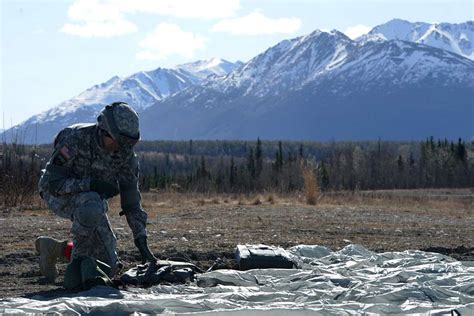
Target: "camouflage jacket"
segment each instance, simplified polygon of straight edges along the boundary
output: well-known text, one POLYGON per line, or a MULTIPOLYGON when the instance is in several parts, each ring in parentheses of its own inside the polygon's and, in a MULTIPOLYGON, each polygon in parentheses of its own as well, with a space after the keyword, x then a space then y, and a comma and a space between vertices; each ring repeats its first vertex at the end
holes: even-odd
POLYGON ((83 192, 90 191, 90 179, 98 179, 120 186, 121 206, 135 238, 146 235, 145 229, 147 216, 141 205, 141 199, 138 187, 138 179, 139 167, 137 157, 133 150, 109 152, 102 148, 99 143, 98 128, 96 124, 77 124, 66 128, 59 132, 54 141, 54 151, 43 172, 39 184, 39 191, 67 198, 68 195, 83 192))

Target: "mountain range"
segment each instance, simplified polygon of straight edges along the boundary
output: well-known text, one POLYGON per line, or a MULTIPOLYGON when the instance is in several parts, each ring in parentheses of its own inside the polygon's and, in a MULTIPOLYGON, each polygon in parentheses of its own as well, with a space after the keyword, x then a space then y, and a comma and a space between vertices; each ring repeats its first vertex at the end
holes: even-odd
POLYGON ((398 19, 394 19, 387 23, 378 26, 373 29, 367 34, 357 40, 378 37, 383 40, 402 40, 431 46, 450 51, 470 59, 474 61, 474 20, 459 24, 441 23, 432 24, 421 22, 411 23, 407 21, 398 19))
POLYGON ((19 138, 26 143, 46 143, 51 142, 55 134, 64 127, 80 122, 95 122, 98 112, 106 105, 116 101, 123 101, 133 106, 136 111, 141 112, 151 105, 172 95, 190 86, 200 84, 206 77, 224 75, 242 65, 240 61, 234 63, 218 58, 213 58, 209 60, 205 60, 179 65, 172 69, 160 68, 150 71, 142 71, 123 78, 115 76, 103 83, 95 85, 69 100, 62 102, 57 106, 31 117, 17 126, 5 131, 6 134, 11 134, 13 138, 19 138))
POLYGON ((353 40, 337 30, 326 32, 317 30, 308 35, 280 42, 245 63, 232 63, 219 59, 215 59, 180 65, 172 69, 161 69, 137 73, 125 78, 114 77, 104 83, 95 86, 52 109, 32 117, 15 128, 35 133, 36 142, 51 142, 54 135, 63 127, 79 121, 93 122, 97 113, 104 105, 117 100, 128 101, 140 114, 143 139, 274 139, 328 140, 333 139, 421 139, 431 136, 443 138, 473 137, 474 73, 474 25, 472 21, 459 24, 410 22, 396 19, 376 27, 367 34, 353 40))

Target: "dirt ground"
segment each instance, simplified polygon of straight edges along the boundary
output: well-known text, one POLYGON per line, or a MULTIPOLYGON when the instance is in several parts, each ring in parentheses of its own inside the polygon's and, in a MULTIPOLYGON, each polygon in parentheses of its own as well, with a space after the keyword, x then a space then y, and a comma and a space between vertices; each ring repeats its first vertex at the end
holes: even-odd
MULTIPOLYGON (((384 191, 349 193, 328 193, 323 195, 316 206, 306 205, 303 196, 291 196, 283 197, 272 194, 253 196, 209 196, 173 193, 144 193, 143 205, 149 216, 148 231, 150 248, 161 259, 185 259, 206 270, 219 256, 223 261, 222 268, 235 268, 234 251, 237 244, 258 243, 281 246, 285 248, 300 244, 317 244, 338 250, 349 244, 360 244, 369 249, 378 252, 414 249, 443 253, 457 259, 474 261, 474 189, 456 190, 384 191)), ((64 240, 70 237, 70 222, 54 215, 41 206, 0 210, 0 298, 25 296, 30 297, 38 294, 55 296, 65 292, 62 288, 62 277, 58 277, 56 284, 46 284, 40 275, 38 265, 38 257, 34 249, 34 239, 42 234, 64 240)), ((111 200, 109 216, 118 240, 118 253, 127 268, 138 263, 139 255, 124 217, 119 217, 119 200, 111 200)), ((58 267, 62 276, 67 263, 59 263, 58 267)))

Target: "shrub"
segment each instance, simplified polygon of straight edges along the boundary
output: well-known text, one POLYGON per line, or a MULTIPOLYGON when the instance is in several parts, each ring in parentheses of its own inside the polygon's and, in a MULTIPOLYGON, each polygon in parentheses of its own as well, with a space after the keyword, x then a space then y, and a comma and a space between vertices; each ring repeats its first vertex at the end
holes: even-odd
POLYGON ((314 170, 309 166, 302 166, 302 171, 304 183, 304 189, 306 201, 307 204, 312 205, 316 205, 321 195, 320 189, 314 170))

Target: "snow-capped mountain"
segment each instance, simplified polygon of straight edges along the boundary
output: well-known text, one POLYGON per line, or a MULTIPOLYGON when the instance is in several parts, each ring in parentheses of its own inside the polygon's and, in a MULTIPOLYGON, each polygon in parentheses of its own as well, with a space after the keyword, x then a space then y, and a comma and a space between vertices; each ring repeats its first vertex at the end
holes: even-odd
POLYGON ((211 75, 223 76, 233 71, 243 65, 243 62, 239 61, 234 63, 218 58, 212 58, 208 60, 202 60, 190 63, 182 64, 175 67, 176 69, 180 69, 188 72, 203 79, 204 79, 211 75))
POLYGON ((51 109, 33 117, 28 120, 29 123, 41 123, 54 121, 61 117, 67 119, 67 115, 89 108, 91 117, 95 117, 95 113, 105 105, 118 100, 124 101, 132 105, 138 111, 142 110, 159 100, 161 100, 187 87, 200 81, 198 78, 190 73, 181 70, 165 69, 159 68, 155 70, 146 72, 139 72, 125 78, 121 78, 116 76, 101 84, 93 86, 72 99, 66 101, 51 109))
POLYGON ((160 68, 150 71, 142 71, 124 78, 116 76, 101 84, 95 85, 76 96, 48 110, 33 116, 17 126, 12 127, 24 133, 25 141, 30 142, 36 141, 40 142, 50 142, 55 134, 62 128, 78 122, 94 122, 99 111, 106 105, 116 101, 125 101, 140 112, 151 105, 172 95, 190 86, 198 84, 210 75, 222 75, 239 67, 242 62, 233 63, 223 60, 214 58, 209 60, 205 60, 178 66, 173 69, 160 68))
POLYGON ((307 36, 283 41, 254 58, 239 70, 219 81, 212 80, 205 85, 224 92, 230 89, 238 88, 242 90, 243 95, 265 96, 269 94, 278 95, 288 89, 295 89, 306 84, 316 76, 323 75, 332 69, 337 68, 352 50, 353 42, 342 33, 335 30, 328 33, 317 30, 307 36))
MULTIPOLYGON (((472 22, 457 24, 428 24, 393 20, 375 28, 367 35, 354 41, 337 30, 327 32, 315 31, 305 36, 282 41, 244 64, 238 62, 234 64, 218 59, 181 65, 171 69, 159 69, 149 72, 140 72, 126 78, 115 77, 90 89, 50 110, 31 118, 20 126, 25 131, 35 132, 38 142, 50 142, 57 131, 72 123, 94 121, 98 111, 106 104, 118 99, 131 103, 140 113, 143 139, 255 139, 259 137, 266 139, 377 139, 424 139, 430 136, 442 138, 471 138, 474 134, 473 98, 474 84, 474 61, 466 57, 472 56, 472 22)), ((32 136, 24 141, 34 141, 32 136)))
POLYGON ((145 110, 142 121, 144 139, 254 139, 258 137, 273 139, 373 139, 380 137, 387 139, 422 139, 430 136, 455 138, 472 136, 474 76, 474 62, 454 53, 425 45, 399 40, 353 41, 338 31, 324 32, 316 31, 306 36, 283 41, 254 58, 234 72, 220 78, 210 77, 200 85, 191 87, 145 110))
POLYGON ((399 19, 395 19, 374 28, 367 34, 361 37, 357 40, 366 40, 370 39, 375 40, 379 39, 386 40, 402 40, 431 46, 450 51, 470 59, 474 61, 474 21, 468 21, 464 23, 457 24, 445 23, 438 23, 432 24, 421 22, 414 23, 399 19))

